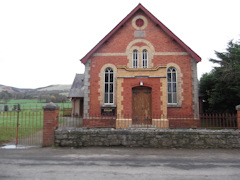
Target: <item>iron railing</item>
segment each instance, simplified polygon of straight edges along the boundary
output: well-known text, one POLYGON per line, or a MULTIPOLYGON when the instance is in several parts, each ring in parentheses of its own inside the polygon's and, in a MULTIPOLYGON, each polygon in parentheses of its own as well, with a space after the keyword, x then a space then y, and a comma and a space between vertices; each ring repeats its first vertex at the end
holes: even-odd
POLYGON ((201 126, 202 128, 215 129, 237 129, 237 114, 224 113, 220 114, 220 113, 218 114, 200 114, 201 126))
POLYGON ((38 110, 40 111, 21 111, 1 112, 0 115, 0 144, 7 143, 8 143, 19 145, 17 144, 25 145, 40 145, 42 142, 43 117, 43 110, 38 110))
POLYGON ((111 128, 117 128, 124 129, 136 127, 141 128, 162 128, 166 129, 169 128, 173 129, 184 128, 197 128, 218 129, 237 129, 237 114, 201 114, 197 117, 193 117, 193 115, 182 115, 168 116, 156 114, 151 116, 145 116, 137 115, 139 116, 134 116, 127 114, 119 114, 114 116, 110 116, 97 114, 88 114, 81 117, 65 117, 60 114, 60 121, 59 128, 70 127, 85 127, 90 128, 88 127, 111 128))

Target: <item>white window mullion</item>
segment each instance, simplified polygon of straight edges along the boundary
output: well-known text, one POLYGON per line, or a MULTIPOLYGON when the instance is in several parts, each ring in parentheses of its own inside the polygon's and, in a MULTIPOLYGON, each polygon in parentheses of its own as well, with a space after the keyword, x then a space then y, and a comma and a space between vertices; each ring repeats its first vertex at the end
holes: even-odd
POLYGON ((148 51, 147 50, 143 50, 142 53, 142 68, 148 68, 148 51))
POLYGON ((111 68, 107 68, 105 71, 105 75, 104 88, 104 103, 107 104, 113 104, 114 102, 114 73, 112 69, 111 68), (111 97, 112 94, 112 99, 111 97), (107 78, 107 82, 106 80, 107 78))
POLYGON ((167 82, 168 86, 167 84, 168 88, 167 86, 168 90, 167 88, 168 94, 168 103, 171 104, 176 104, 177 102, 177 74, 175 69, 171 67, 171 69, 170 67, 167 71, 167 82))
POLYGON ((132 56, 133 56, 132 59, 132 64, 133 62, 132 67, 134 68, 138 68, 139 64, 138 66, 139 63, 138 58, 138 51, 136 50, 134 50, 132 56))

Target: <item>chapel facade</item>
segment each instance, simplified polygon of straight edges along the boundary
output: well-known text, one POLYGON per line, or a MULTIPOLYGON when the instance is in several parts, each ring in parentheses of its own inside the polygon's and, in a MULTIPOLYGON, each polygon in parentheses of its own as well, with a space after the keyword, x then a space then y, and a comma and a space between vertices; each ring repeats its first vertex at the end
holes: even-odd
MULTIPOLYGON (((128 128, 129 125, 152 125, 158 128, 166 128, 178 126, 178 123, 184 115, 185 126, 192 127, 199 126, 198 84, 197 73, 197 63, 201 61, 200 57, 174 34, 168 28, 149 12, 146 8, 139 4, 121 22, 80 60, 85 66, 83 95, 82 112, 84 125, 88 124, 88 117, 95 117, 96 115, 109 116, 115 116, 114 124, 115 128, 128 128), (188 124, 187 118, 191 119, 188 124)), ((96 118, 96 124, 101 123, 101 118, 96 118)))

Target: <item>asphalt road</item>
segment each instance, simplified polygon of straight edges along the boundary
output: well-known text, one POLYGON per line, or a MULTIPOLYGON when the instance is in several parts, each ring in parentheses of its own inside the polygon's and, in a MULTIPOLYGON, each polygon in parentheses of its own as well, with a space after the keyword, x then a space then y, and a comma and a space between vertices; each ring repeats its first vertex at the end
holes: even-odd
POLYGON ((136 148, 93 148, 70 149, 72 148, 41 148, 19 149, 0 149, 0 179, 5 179, 9 180, 14 179, 54 179, 58 180, 65 179, 122 179, 139 179, 137 180, 146 179, 213 179, 233 179, 240 180, 240 150, 194 150, 172 149, 158 149, 136 148))

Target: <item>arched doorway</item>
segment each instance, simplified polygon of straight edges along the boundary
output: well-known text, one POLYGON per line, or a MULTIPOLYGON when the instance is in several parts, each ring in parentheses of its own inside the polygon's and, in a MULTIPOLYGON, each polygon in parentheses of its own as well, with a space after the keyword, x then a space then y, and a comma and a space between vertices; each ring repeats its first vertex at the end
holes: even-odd
POLYGON ((152 90, 150 87, 140 86, 138 87, 136 87, 132 88, 132 124, 152 124, 152 90))

